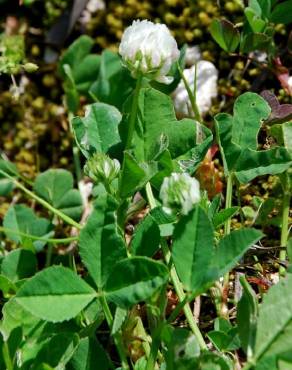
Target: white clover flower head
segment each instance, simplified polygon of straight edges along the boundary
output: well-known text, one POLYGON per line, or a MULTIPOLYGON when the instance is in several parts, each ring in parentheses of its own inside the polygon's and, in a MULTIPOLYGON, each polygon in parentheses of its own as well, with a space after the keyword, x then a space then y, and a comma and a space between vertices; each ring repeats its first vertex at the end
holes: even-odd
MULTIPOLYGON (((201 115, 205 114, 210 110, 212 103, 212 99, 216 97, 218 93, 217 90, 218 70, 216 68, 211 62, 202 60, 195 65, 190 68, 185 69, 183 73, 190 87, 193 88, 195 78, 195 74, 197 75, 196 92, 196 99, 199 111, 201 115)), ((183 81, 181 81, 178 86, 175 90, 173 94, 174 102, 175 109, 178 114, 182 116, 194 115, 192 110, 191 105, 187 91, 185 88, 183 81)))
POLYGON ((180 54, 175 40, 166 25, 162 24, 155 24, 147 20, 136 20, 124 31, 119 48, 119 52, 125 64, 135 78, 140 74, 152 80, 168 84, 172 82, 174 78, 167 76, 173 63, 177 61, 180 54))
POLYGON ((172 173, 170 177, 164 178, 160 191, 160 197, 162 201, 164 211, 167 213, 179 212, 184 215, 188 214, 195 204, 199 202, 201 197, 200 194, 200 186, 197 180, 186 173, 172 173))

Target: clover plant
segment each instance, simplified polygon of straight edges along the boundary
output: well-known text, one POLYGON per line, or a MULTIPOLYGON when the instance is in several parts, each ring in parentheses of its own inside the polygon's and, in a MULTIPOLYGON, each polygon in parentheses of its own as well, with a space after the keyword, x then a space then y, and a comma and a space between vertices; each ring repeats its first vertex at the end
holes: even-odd
MULTIPOLYGON (((238 364, 238 355, 242 357, 243 369, 291 369, 292 278, 290 266, 281 282, 270 289, 261 302, 244 276, 240 278, 242 294, 236 303, 237 313, 235 318, 230 316, 226 292, 230 287, 229 273, 244 257, 245 253, 265 236, 259 228, 247 227, 231 230, 231 219, 241 208, 232 201, 234 182, 245 184, 261 175, 280 175, 287 198, 290 191, 291 145, 291 124, 287 119, 270 127, 277 141, 270 149, 259 149, 258 137, 262 126, 268 124, 274 110, 265 98, 252 92, 244 93, 234 102, 233 113, 219 113, 214 118, 214 131, 207 127, 200 117, 177 120, 170 94, 179 82, 183 57, 168 29, 148 22, 136 22, 125 31, 120 49, 122 57, 106 49, 101 55, 92 53, 93 40, 83 35, 73 43, 60 59, 59 72, 63 80, 71 132, 75 141, 74 154, 77 184, 70 172, 64 169, 50 169, 38 175, 32 184, 22 177, 13 164, 4 159, 0 161, 0 191, 4 196, 17 189, 35 205, 30 208, 22 203, 23 198, 8 209, 0 230, 10 242, 11 250, 1 250, 0 275, 3 309, 0 325, 0 369, 148 369, 234 369, 238 364), (221 208, 220 195, 209 201, 195 178, 197 169, 214 141, 219 147, 227 183, 226 206, 221 208), (213 329, 204 327, 204 318, 195 319, 192 304, 209 295, 218 312, 213 329), (91 203, 84 201, 84 175, 93 185, 91 203), (131 236, 125 231, 134 214, 142 215, 131 236), (89 101, 84 114, 80 114, 80 98, 84 94, 89 101), (174 307, 169 304, 170 293, 176 297, 174 307), (175 323, 183 317, 184 327, 178 327, 175 323), (46 260, 37 259, 40 254, 46 256, 46 260), (54 253, 58 246, 63 253, 54 253)), ((250 31, 242 38, 242 48, 249 43, 246 38, 257 38, 258 31, 268 33, 268 21, 277 21, 285 3, 254 1, 244 10, 250 31)), ((240 40, 237 34, 230 40, 231 25, 216 22, 211 26, 218 44, 233 52, 240 40)), ((282 226, 289 221, 285 215, 282 226)), ((282 203, 287 212, 287 200, 282 203)))

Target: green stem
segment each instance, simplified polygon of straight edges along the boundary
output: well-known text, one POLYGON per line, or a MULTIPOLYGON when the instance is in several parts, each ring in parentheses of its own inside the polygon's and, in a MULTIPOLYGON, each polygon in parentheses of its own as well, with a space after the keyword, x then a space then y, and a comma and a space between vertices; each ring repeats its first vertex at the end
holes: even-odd
MULTIPOLYGON (((129 365, 127 359, 126 353, 125 353, 121 334, 118 332, 114 334, 113 333, 113 337, 121 360, 122 369, 125 370, 130 370, 129 365)), ((111 330, 112 329, 113 321, 113 317, 105 297, 102 293, 100 297, 100 302, 105 315, 105 318, 110 329, 111 330)))
POLYGON ((180 302, 175 308, 172 312, 170 316, 168 317, 167 322, 169 324, 170 324, 176 319, 179 314, 184 308, 184 306, 193 300, 197 296, 193 295, 189 296, 186 295, 183 301, 180 302))
MULTIPOLYGON (((178 70, 179 72, 184 84, 188 94, 192 109, 194 113, 194 118, 200 123, 204 122, 203 121, 199 111, 198 106, 196 102, 196 98, 190 87, 188 82, 185 77, 183 72, 179 64, 177 62, 178 70)), ((196 82, 196 74, 195 76, 195 84, 196 82)), ((195 88, 194 90, 196 90, 195 88)))
POLYGON ((80 230, 81 230, 82 226, 75 221, 73 219, 66 215, 62 212, 55 208, 46 201, 43 199, 39 197, 31 191, 29 190, 19 182, 11 176, 2 170, 0 170, 0 174, 1 174, 12 181, 16 187, 17 187, 33 199, 35 200, 46 208, 54 214, 70 225, 80 230))
MULTIPOLYGON (((171 261, 171 253, 168 247, 166 240, 162 238, 161 242, 161 246, 164 256, 164 258, 168 266, 170 266, 170 276, 177 295, 180 302, 185 301, 186 297, 180 281, 175 268, 171 261)), ((202 350, 207 350, 207 346, 201 333, 198 327, 190 307, 189 304, 186 303, 183 308, 186 318, 190 327, 197 339, 200 346, 202 350)), ((156 203, 151 187, 150 183, 146 183, 146 192, 149 204, 152 209, 156 207, 156 203)))
POLYGON ((41 237, 33 235, 15 230, 8 228, 7 228, 0 226, 0 232, 3 232, 17 235, 21 236, 26 237, 32 240, 43 241, 48 242, 46 243, 61 244, 65 244, 70 243, 73 241, 79 240, 78 239, 78 237, 58 238, 49 238, 41 237))
MULTIPOLYGON (((281 247, 287 247, 288 240, 289 234, 289 215, 290 205, 291 195, 288 187, 288 189, 287 190, 287 185, 284 189, 283 200, 282 220, 281 233, 281 247)), ((279 257, 281 261, 285 261, 286 259, 287 253, 287 249, 281 249, 279 257)), ((280 266, 279 271, 281 276, 284 276, 286 272, 285 268, 286 267, 280 266)))
POLYGON ((49 243, 47 247, 46 258, 45 267, 49 267, 51 264, 52 257, 54 245, 51 243, 49 243))
POLYGON ((11 359, 8 345, 7 341, 4 341, 3 346, 3 357, 6 367, 7 370, 13 370, 13 363, 11 359))
MULTIPOLYGON (((232 207, 232 200, 233 182, 233 175, 234 174, 230 173, 229 174, 227 177, 226 199, 225 202, 225 209, 232 207)), ((231 220, 232 219, 228 218, 225 223, 224 226, 224 234, 226 235, 230 234, 231 228, 231 220)))
POLYGON ((77 182, 78 183, 81 181, 82 177, 82 171, 80 162, 80 153, 79 148, 75 145, 77 144, 73 144, 73 150, 72 148, 73 154, 73 158, 75 171, 77 182))
MULTIPOLYGON (((202 350, 207 350, 207 346, 201 333, 198 327, 189 304, 186 303, 183 308, 185 316, 192 331, 196 337, 200 346, 202 350)), ((186 296, 183 289, 175 268, 172 263, 170 270, 170 274, 173 285, 180 302, 184 301, 186 296)), ((171 258, 171 254, 167 244, 163 239, 161 244, 165 260, 169 265, 171 258)))
MULTIPOLYGON (((228 312, 227 299, 225 299, 225 295, 228 294, 229 280, 229 272, 228 272, 224 275, 223 286, 223 292, 221 310, 220 314, 227 319, 228 319, 228 312)), ((227 176, 226 201, 225 199, 225 209, 232 207, 232 203, 233 181, 233 174, 229 173, 227 176)), ((231 228, 231 218, 229 218, 225 221, 224 228, 224 234, 225 236, 229 234, 230 234, 231 228)))
POLYGON ((137 117, 138 105, 139 93, 141 88, 142 82, 142 75, 139 75, 137 79, 136 87, 134 92, 132 104, 131 111, 129 119, 128 132, 125 150, 130 149, 135 128, 136 119, 137 117))
POLYGON ((74 139, 72 153, 73 151, 73 159, 76 177, 78 184, 82 178, 82 173, 80 157, 80 152, 78 147, 76 144, 74 132, 72 128, 72 120, 74 116, 74 113, 69 111, 68 115, 69 123, 70 130, 72 135, 74 139))

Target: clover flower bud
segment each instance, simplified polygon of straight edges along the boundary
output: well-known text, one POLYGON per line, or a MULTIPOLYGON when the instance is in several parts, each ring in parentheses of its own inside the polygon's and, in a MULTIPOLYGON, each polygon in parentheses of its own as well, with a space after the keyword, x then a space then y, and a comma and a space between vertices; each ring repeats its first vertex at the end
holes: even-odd
POLYGON ((164 211, 168 213, 179 212, 184 215, 188 214, 195 204, 200 201, 200 193, 199 182, 186 173, 172 173, 170 177, 166 177, 163 182, 160 191, 160 197, 162 201, 164 211))
POLYGON ((102 153, 96 153, 88 160, 84 168, 85 173, 94 180, 98 182, 101 182, 105 184, 109 184, 118 176, 120 169, 120 164, 118 160, 112 159, 106 155, 102 153))
POLYGON ((152 80, 168 84, 174 81, 172 77, 166 76, 170 70, 172 64, 178 60, 180 54, 175 40, 166 25, 162 24, 155 24, 147 20, 136 20, 124 31, 119 48, 119 52, 125 64, 135 78, 140 74, 152 80))

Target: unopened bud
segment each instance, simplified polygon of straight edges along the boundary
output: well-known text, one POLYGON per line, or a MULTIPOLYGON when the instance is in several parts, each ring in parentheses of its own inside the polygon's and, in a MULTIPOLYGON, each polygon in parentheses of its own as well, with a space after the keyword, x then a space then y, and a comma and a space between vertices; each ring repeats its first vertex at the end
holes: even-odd
POLYGON ((94 180, 98 182, 109 184, 118 176, 120 169, 120 164, 118 160, 112 159, 108 156, 102 153, 96 153, 88 160, 86 164, 84 169, 86 174, 94 180))

